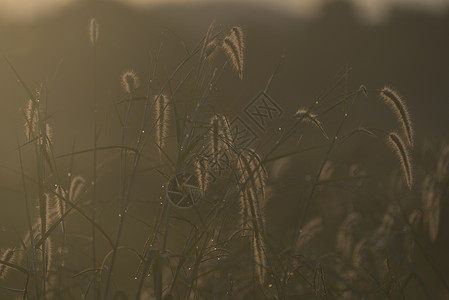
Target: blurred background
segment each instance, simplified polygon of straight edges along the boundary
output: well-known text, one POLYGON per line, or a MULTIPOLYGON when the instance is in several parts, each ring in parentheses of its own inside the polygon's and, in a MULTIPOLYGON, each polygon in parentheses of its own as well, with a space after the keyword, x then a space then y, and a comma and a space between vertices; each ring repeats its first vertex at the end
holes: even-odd
MULTIPOLYGON (((179 0, 157 1, 142 0, 104 1, 46 0, 37 2, 29 0, 0 0, 0 50, 14 65, 27 83, 35 88, 44 82, 48 90, 49 107, 55 122, 62 120, 66 126, 55 126, 55 136, 72 140, 76 134, 83 135, 89 122, 79 122, 79 114, 91 101, 92 90, 91 77, 92 51, 88 36, 89 18, 96 17, 100 27, 101 41, 98 46, 98 91, 100 104, 106 105, 123 97, 118 79, 125 69, 133 68, 144 81, 148 68, 150 51, 154 52, 163 44, 163 56, 160 77, 164 78, 181 60, 186 48, 192 50, 213 20, 223 27, 239 24, 244 28, 247 37, 246 68, 243 81, 230 82, 232 89, 224 89, 219 93, 227 102, 238 103, 252 99, 262 88, 282 57, 284 57, 271 95, 286 108, 295 109, 312 101, 337 73, 347 68, 352 68, 350 84, 354 87, 364 84, 369 89, 378 89, 387 84, 400 91, 409 104, 418 134, 425 132, 426 138, 439 139, 441 130, 449 125, 447 102, 449 94, 449 1, 441 0, 412 1, 390 0, 317 1, 269 0, 223 1, 179 0)), ((27 101, 26 94, 3 59, 0 63, 1 100, 0 125, 3 142, 0 152, 2 158, 13 147, 15 140, 11 127, 21 117, 17 109, 27 101)))
MULTIPOLYGON (((27 84, 34 90, 43 84, 46 89, 49 119, 53 129, 56 155, 70 153, 75 142, 78 150, 91 147, 93 78, 92 73, 93 54, 88 32, 90 18, 95 17, 100 27, 98 53, 97 93, 102 131, 100 146, 118 144, 120 140, 120 127, 112 105, 127 98, 120 85, 120 76, 124 70, 133 68, 143 83, 147 80, 151 54, 162 48, 155 84, 160 86, 186 55, 187 51, 193 49, 204 35, 212 21, 223 28, 241 24, 246 36, 246 55, 244 77, 241 81, 231 71, 224 76, 212 104, 214 110, 232 116, 241 115, 244 106, 261 91, 280 62, 280 66, 269 90, 270 96, 289 116, 298 109, 311 104, 325 88, 331 85, 336 76, 349 68, 348 87, 355 90, 363 83, 371 95, 355 108, 358 116, 353 125, 389 127, 395 124, 394 118, 378 100, 377 91, 387 85, 396 88, 407 102, 415 125, 417 145, 414 151, 419 155, 425 143, 435 144, 448 139, 449 119, 449 0, 357 0, 347 1, 303 0, 249 0, 241 1, 171 0, 88 1, 72 0, 0 0, 0 52, 11 62, 27 84)), ((22 107, 26 106, 27 95, 3 57, 0 61, 0 187, 2 191, 0 219, 3 240, 14 240, 14 236, 6 233, 12 228, 20 228, 26 218, 22 215, 12 213, 20 200, 21 180, 11 169, 18 170, 17 137, 24 142, 22 107)), ((341 160, 353 162, 363 154, 367 160, 365 166, 383 165, 385 169, 391 167, 379 157, 378 148, 363 141, 341 154, 341 160)), ((447 250, 448 230, 441 232, 438 245, 447 250)), ((261 141, 271 139, 270 129, 257 132, 261 141)), ((90 168, 87 160, 76 165, 78 174, 90 168)), ((31 170, 32 160, 25 160, 25 170, 31 170)), ((289 226, 273 216, 278 227, 289 226)), ((324 124, 329 127, 337 121, 331 117, 324 124)), ((447 204, 442 204, 442 210, 447 212, 447 204)), ((141 87, 139 94, 144 95, 146 91, 141 87)), ((300 176, 292 172, 290 179, 300 176)), ((440 257, 448 251, 438 251, 440 257)), ((302 170, 301 177, 310 171, 302 170)), ((146 192, 137 192, 143 198, 146 192)))

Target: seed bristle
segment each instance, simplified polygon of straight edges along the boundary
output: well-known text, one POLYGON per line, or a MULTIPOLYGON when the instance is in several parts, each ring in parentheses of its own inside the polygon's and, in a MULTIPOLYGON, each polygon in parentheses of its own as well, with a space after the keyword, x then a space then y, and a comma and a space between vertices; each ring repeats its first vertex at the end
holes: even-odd
POLYGON ((139 80, 134 70, 128 70, 124 72, 123 73, 121 77, 121 83, 123 88, 126 92, 127 93, 131 95, 139 86, 139 80))
POLYGON ((90 21, 89 31, 89 35, 91 43, 95 46, 96 45, 98 41, 99 31, 99 26, 95 18, 92 18, 90 21))

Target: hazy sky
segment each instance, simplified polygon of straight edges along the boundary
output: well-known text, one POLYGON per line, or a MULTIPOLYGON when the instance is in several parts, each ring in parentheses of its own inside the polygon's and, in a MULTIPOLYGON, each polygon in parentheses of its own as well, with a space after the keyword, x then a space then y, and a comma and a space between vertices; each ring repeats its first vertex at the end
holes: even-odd
MULTIPOLYGON (((149 5, 165 3, 178 3, 195 2, 199 3, 224 2, 228 3, 235 2, 244 2, 262 5, 290 14, 295 14, 306 17, 313 16, 314 13, 318 11, 322 4, 333 0, 102 0, 105 1, 115 1, 125 3, 132 5, 149 5)), ((0 18, 4 19, 25 20, 33 19, 51 13, 56 13, 62 8, 66 7, 75 2, 84 0, 0 0, 0 18)), ((351 0, 363 15, 363 16, 371 20, 381 19, 392 5, 399 6, 408 6, 416 9, 432 11, 437 13, 449 5, 449 0, 351 0)))

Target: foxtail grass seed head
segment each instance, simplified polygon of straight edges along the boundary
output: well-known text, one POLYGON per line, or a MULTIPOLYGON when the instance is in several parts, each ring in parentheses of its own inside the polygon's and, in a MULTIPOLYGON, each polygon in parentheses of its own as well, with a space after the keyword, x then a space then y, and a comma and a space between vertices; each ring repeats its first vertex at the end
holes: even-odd
POLYGON ((417 229, 420 222, 421 222, 422 216, 422 212, 418 209, 414 209, 409 215, 408 220, 411 226, 415 229, 417 229))
POLYGON ((38 105, 34 101, 30 99, 24 111, 25 119, 25 125, 24 123, 25 130, 25 134, 28 141, 35 139, 39 146, 44 146, 45 151, 50 151, 51 146, 53 142, 53 132, 52 128, 48 122, 46 122, 42 119, 39 120, 41 113, 38 108, 38 105))
POLYGON ((286 175, 288 171, 291 167, 293 163, 293 161, 291 157, 287 156, 288 157, 283 157, 274 161, 271 168, 270 173, 270 180, 279 182, 286 175))
POLYGON ((334 172, 335 169, 331 161, 329 160, 327 160, 324 165, 322 169, 319 177, 319 181, 325 181, 329 180, 332 176, 334 172))
POLYGON ((301 120, 301 122, 303 122, 311 124, 318 128, 326 139, 330 139, 329 138, 322 124, 319 120, 316 115, 310 112, 306 109, 300 108, 302 109, 298 109, 294 116, 295 119, 301 120))
POLYGON ((360 127, 356 129, 357 132, 362 133, 369 136, 374 137, 374 138, 377 137, 375 133, 368 129, 363 127, 360 127))
POLYGON ((316 235, 318 233, 323 230, 322 218, 317 217, 310 220, 304 225, 300 232, 299 238, 298 238, 295 250, 296 250, 296 253, 310 243, 310 242, 316 235))
POLYGON ((438 159, 435 172, 436 178, 439 182, 443 184, 444 182, 448 180, 449 170, 449 145, 445 145, 441 147, 441 148, 438 159))
POLYGON ((448 179, 449 171, 449 146, 443 144, 438 152, 434 173, 435 174, 429 174, 424 177, 421 188, 421 196, 423 215, 423 225, 427 227, 430 239, 434 242, 438 236, 440 220, 440 203, 445 194, 445 187, 448 179))
POLYGON ((424 215, 423 218, 423 224, 428 227, 429 236, 432 241, 435 241, 438 235, 439 228, 440 212, 440 202, 443 195, 443 192, 436 181, 435 181, 431 175, 427 175, 424 179, 422 186, 422 206, 424 215))
POLYGON ((365 96, 368 96, 368 92, 366 86, 365 85, 361 85, 359 89, 361 90, 359 91, 362 91, 365 96))
POLYGON ((169 102, 169 98, 164 94, 155 96, 155 130, 156 142, 159 147, 159 152, 165 148, 166 138, 168 137, 169 129, 169 123, 171 112, 171 107, 169 102))
POLYGON ((265 192, 265 188, 267 177, 267 173, 265 169, 257 152, 252 149, 247 149, 240 154, 237 165, 237 169, 239 174, 239 180, 242 184, 243 189, 248 190, 258 199, 258 202, 264 202, 265 192))
POLYGON ((241 26, 235 26, 231 28, 231 35, 235 42, 238 46, 240 58, 243 62, 244 54, 245 42, 245 38, 243 30, 241 26))
POLYGON ((266 270, 268 265, 265 253, 265 244, 262 235, 255 232, 254 231, 252 240, 255 269, 255 274, 259 284, 263 285, 265 281, 266 274, 266 270))
POLYGON ((233 141, 229 123, 227 117, 221 114, 217 114, 212 117, 210 121, 210 127, 208 135, 209 140, 208 142, 211 148, 212 154, 213 159, 218 159, 218 156, 225 151, 229 152, 233 146, 233 141))
POLYGON ((223 41, 222 46, 225 51, 230 62, 234 69, 237 73, 240 79, 244 78, 243 77, 244 58, 243 53, 243 45, 239 43, 238 39, 235 33, 233 32, 225 37, 223 41))
POLYGON ((27 105, 27 106, 24 112, 25 116, 25 131, 26 137, 29 141, 35 136, 36 132, 36 114, 35 116, 36 111, 36 107, 34 103, 31 99, 29 99, 27 105))
POLYGON ((195 173, 198 179, 199 187, 201 190, 204 197, 204 195, 209 185, 208 164, 208 162, 205 157, 201 156, 196 156, 194 160, 194 167, 195 173))
MULTIPOLYGON (((54 194, 57 217, 62 219, 64 215, 66 210, 66 205, 67 193, 61 186, 57 186, 55 190, 55 196, 54 194)), ((64 223, 65 222, 61 221, 61 228, 64 232, 64 223)))
POLYGON ((352 262, 353 266, 358 268, 362 266, 363 263, 367 253, 369 251, 368 244, 368 238, 364 238, 358 242, 354 248, 353 254, 352 257, 352 262))
POLYGON ((48 151, 50 147, 53 143, 53 129, 48 122, 45 125, 45 132, 44 137, 42 143, 46 144, 47 148, 48 151))
POLYGON ((253 248, 253 252, 255 267, 255 273, 260 284, 263 284, 265 280, 265 271, 267 267, 267 262, 265 254, 264 230, 265 224, 264 215, 260 203, 264 196, 265 175, 265 169, 262 167, 260 159, 255 151, 251 150, 247 150, 240 154, 237 160, 237 170, 240 190, 240 203, 242 223, 243 232, 250 228, 251 232, 251 241, 253 248))
MULTIPOLYGON (((9 263, 14 263, 15 253, 15 249, 11 248, 10 248, 2 251, 0 258, 1 260, 6 262, 9 263)), ((4 279, 6 275, 11 268, 11 267, 8 266, 4 264, 0 263, 0 279, 4 279)))
POLYGON ((408 145, 413 148, 414 142, 414 133, 410 115, 407 108, 405 101, 399 95, 396 91, 388 87, 386 87, 381 90, 380 95, 383 101, 390 105, 391 109, 393 110, 396 115, 398 121, 402 124, 403 130, 407 138, 408 145))
POLYGON ((374 234, 376 236, 385 236, 389 234, 395 222, 395 217, 397 213, 397 209, 394 205, 390 204, 389 206, 388 204, 387 210, 384 214, 382 218, 382 220, 379 226, 374 234))
POLYGON ((263 199, 265 198, 265 187, 267 179, 267 172, 265 168, 262 163, 261 159, 257 152, 253 149, 248 149, 247 152, 248 154, 247 159, 249 162, 249 167, 248 171, 251 172, 251 176, 254 180, 254 188, 256 193, 258 193, 260 198, 263 199))
POLYGON ((75 176, 77 177, 73 177, 70 184, 67 201, 71 202, 72 203, 76 203, 79 197, 85 186, 85 182, 84 178, 80 176, 75 176))
POLYGON ((396 153, 401 163, 401 164, 406 182, 410 190, 412 188, 413 180, 412 165, 411 158, 405 144, 400 137, 396 132, 389 133, 388 139, 389 143, 396 153))
POLYGON ((428 227, 429 225, 429 232, 430 240, 435 241, 437 238, 440 225, 440 199, 442 198, 436 198, 433 200, 435 200, 432 204, 432 208, 429 212, 429 219, 428 217, 429 222, 428 227))
POLYGON ((53 244, 52 239, 49 237, 47 237, 45 241, 45 261, 46 273, 47 275, 52 266, 54 253, 53 244))
POLYGON ((336 245, 336 249, 341 252, 344 256, 349 258, 351 256, 354 239, 353 234, 354 227, 359 223, 361 219, 361 215, 355 212, 348 215, 343 222, 339 228, 337 234, 336 245))
POLYGON ((128 70, 123 73, 121 77, 121 83, 124 90, 130 95, 134 93, 135 91, 139 86, 139 80, 136 74, 133 70, 128 70))
POLYGON ((99 33, 99 26, 95 18, 92 18, 90 21, 89 32, 90 40, 93 45, 96 45, 98 41, 99 33))
POLYGON ((415 240, 412 231, 417 229, 419 224, 422 217, 422 212, 418 209, 414 209, 409 215, 408 217, 408 221, 412 229, 408 227, 405 228, 404 247, 405 252, 405 256, 410 263, 412 261, 415 243, 415 240))
POLYGON ((217 52, 217 44, 215 40, 213 40, 207 44, 205 49, 204 56, 207 60, 211 61, 215 56, 217 52))
POLYGON ((431 210, 432 204, 436 195, 436 188, 435 183, 432 177, 433 176, 429 174, 424 177, 421 188, 421 197, 423 213, 424 213, 423 218, 423 223, 427 225, 428 224, 429 212, 431 210))
POLYGON ((45 231, 47 232, 50 228, 52 224, 55 220, 55 218, 57 215, 57 213, 55 199, 52 194, 46 193, 45 192, 46 202, 46 220, 45 224, 46 226, 45 231))

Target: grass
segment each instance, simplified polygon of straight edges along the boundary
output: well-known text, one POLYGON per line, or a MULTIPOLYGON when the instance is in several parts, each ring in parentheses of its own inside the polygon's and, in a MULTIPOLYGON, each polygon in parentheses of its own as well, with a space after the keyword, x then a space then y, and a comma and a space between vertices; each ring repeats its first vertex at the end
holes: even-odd
MULTIPOLYGON (((309 105, 284 114, 281 126, 250 147, 239 145, 228 116, 210 107, 224 74, 231 73, 239 79, 245 78, 245 32, 240 26, 224 27, 212 23, 203 38, 186 55, 161 84, 153 82, 159 73, 161 47, 152 54, 147 76, 141 79, 132 69, 123 73, 121 84, 127 97, 111 107, 121 128, 119 144, 102 145, 97 102, 97 44, 101 43, 100 24, 91 19, 90 38, 93 49, 92 83, 94 87, 93 106, 85 111, 94 115, 91 148, 76 150, 75 142, 71 153, 55 153, 45 84, 36 89, 29 87, 8 59, 4 58, 30 98, 23 110, 26 137, 17 130, 17 148, 18 170, 10 170, 21 180, 27 227, 25 232, 16 232, 15 244, 3 245, 0 261, 1 294, 8 298, 41 299, 357 299, 439 298, 448 295, 447 273, 436 261, 432 247, 441 235, 440 224, 441 199, 447 198, 449 153, 446 145, 425 154, 424 159, 412 160, 418 139, 414 137, 412 120, 405 101, 393 89, 349 89, 349 69, 343 70, 309 105), (355 112, 366 100, 390 103, 401 128, 388 128, 383 123, 362 127, 353 124, 361 121, 355 112), (366 142, 378 155, 381 166, 371 167, 362 154, 361 162, 352 163, 340 158, 341 153, 366 142), (75 175, 75 164, 86 158, 86 154, 92 155, 90 171, 85 174, 75 175), (33 153, 33 169, 24 161, 24 151, 33 153)), ((267 94, 277 74, 278 66, 261 89, 267 94)))

